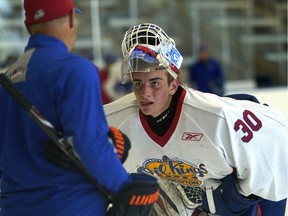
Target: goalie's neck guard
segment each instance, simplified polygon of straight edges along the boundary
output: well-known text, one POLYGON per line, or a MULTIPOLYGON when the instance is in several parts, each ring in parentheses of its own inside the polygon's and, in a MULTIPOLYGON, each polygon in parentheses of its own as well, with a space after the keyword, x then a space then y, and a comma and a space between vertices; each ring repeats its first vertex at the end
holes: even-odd
POLYGON ((173 39, 169 38, 165 32, 160 28, 153 24, 145 23, 133 27, 127 31, 122 42, 122 52, 123 56, 122 69, 122 82, 125 83, 129 76, 133 72, 148 72, 158 70, 164 70, 168 71, 173 78, 177 78, 181 65, 184 59, 176 48, 173 39))

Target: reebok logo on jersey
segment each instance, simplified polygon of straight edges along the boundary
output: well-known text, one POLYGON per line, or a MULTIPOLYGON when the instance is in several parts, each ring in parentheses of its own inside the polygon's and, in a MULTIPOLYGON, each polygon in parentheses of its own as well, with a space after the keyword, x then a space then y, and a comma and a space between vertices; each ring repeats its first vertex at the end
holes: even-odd
POLYGON ((195 133, 189 132, 185 132, 182 137, 182 140, 193 141, 200 141, 203 136, 203 134, 201 133, 195 133))

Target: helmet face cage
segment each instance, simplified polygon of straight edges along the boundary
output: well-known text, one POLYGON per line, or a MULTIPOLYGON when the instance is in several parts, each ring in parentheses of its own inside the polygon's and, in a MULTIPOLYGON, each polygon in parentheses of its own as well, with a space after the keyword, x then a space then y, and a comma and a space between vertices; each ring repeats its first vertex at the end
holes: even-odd
POLYGON ((158 46, 160 46, 164 44, 164 42, 168 42, 170 39, 168 36, 162 29, 155 25, 150 23, 143 23, 145 24, 140 24, 129 29, 125 34, 124 39, 122 42, 122 53, 124 58, 128 56, 130 51, 130 50, 134 48, 136 45, 140 44, 147 47, 152 49, 153 51, 157 51, 158 46))
POLYGON ((152 56, 158 59, 159 66, 163 66, 175 79, 177 77, 177 73, 182 63, 183 59, 181 55, 176 48, 173 39, 169 38, 168 36, 161 28, 154 24, 148 23, 144 23, 138 25, 131 28, 126 32, 123 40, 121 46, 123 56, 122 69, 122 78, 124 83, 127 78, 127 74, 131 74, 131 72, 135 72, 135 68, 131 67, 130 62, 131 55, 134 50, 141 48, 143 52, 146 52, 148 56, 152 53, 156 53, 156 56, 152 56))

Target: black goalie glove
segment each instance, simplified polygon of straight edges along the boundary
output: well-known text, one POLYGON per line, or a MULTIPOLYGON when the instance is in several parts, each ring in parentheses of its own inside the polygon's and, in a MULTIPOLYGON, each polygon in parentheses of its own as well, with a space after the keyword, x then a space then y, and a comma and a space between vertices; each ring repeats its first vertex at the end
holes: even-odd
POLYGON ((120 191, 118 196, 114 200, 111 207, 108 210, 107 216, 149 216, 154 208, 154 205, 158 198, 159 192, 159 185, 156 178, 152 176, 144 174, 133 173, 131 174, 132 182, 124 186, 120 191))

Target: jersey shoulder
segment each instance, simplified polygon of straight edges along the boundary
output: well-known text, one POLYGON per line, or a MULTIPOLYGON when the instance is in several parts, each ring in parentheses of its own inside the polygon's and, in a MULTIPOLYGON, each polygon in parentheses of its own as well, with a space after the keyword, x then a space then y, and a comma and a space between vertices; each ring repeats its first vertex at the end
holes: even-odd
POLYGON ((223 117, 224 117, 223 112, 224 107, 225 109, 225 102, 218 96, 213 94, 207 93, 203 93, 203 92, 186 87, 183 87, 186 92, 185 98, 183 102, 184 106, 193 109, 193 112, 201 112, 217 115, 223 117))
POLYGON ((139 108, 134 93, 130 93, 110 103, 104 105, 104 109, 106 116, 108 116, 114 114, 124 112, 122 111, 127 110, 129 109, 133 112, 138 112, 139 108))
POLYGON ((284 117, 283 113, 271 107, 251 101, 247 100, 238 100, 233 98, 227 97, 221 97, 213 94, 200 92, 200 91, 189 88, 184 87, 186 94, 184 102, 185 106, 192 108, 196 113, 196 110, 200 112, 205 112, 208 114, 216 115, 226 119, 232 116, 237 116, 242 115, 243 111, 248 110, 256 113, 270 119, 275 121, 283 125, 287 124, 284 117))

